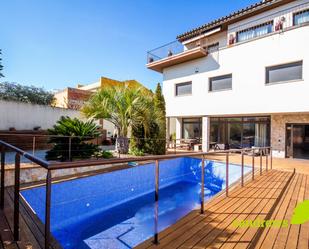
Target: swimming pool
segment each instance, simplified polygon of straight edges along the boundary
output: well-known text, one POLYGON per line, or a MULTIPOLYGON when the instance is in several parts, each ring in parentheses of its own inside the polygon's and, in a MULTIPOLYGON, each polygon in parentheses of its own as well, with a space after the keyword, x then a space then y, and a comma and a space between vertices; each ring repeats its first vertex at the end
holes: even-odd
MULTIPOLYGON (((154 209, 155 169, 154 162, 141 166, 59 183, 52 185, 51 216, 51 230, 54 236, 64 248, 73 249, 83 249, 88 248, 97 249, 102 248, 125 249, 134 247, 154 235, 154 209)), ((201 159, 183 157, 175 159, 160 161, 159 188, 159 211, 158 227, 160 232, 174 223, 195 208, 199 208, 200 203, 201 159)), ((225 163, 205 161, 205 201, 220 191, 225 188, 225 163)), ((22 195, 43 223, 45 214, 45 187, 38 187, 22 191, 22 195)), ((229 185, 240 179, 241 169, 239 165, 229 164, 229 185)), ((248 173, 252 169, 244 166, 244 173, 248 173)))

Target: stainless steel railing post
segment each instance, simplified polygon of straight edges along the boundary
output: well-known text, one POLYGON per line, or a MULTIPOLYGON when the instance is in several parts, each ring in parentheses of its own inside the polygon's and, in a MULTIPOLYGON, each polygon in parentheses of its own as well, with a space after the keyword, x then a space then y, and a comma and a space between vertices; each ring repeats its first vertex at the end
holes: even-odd
POLYGON ((51 206, 51 181, 52 177, 51 170, 49 170, 47 171, 46 182, 46 193, 45 212, 45 249, 48 249, 50 244, 50 216, 51 210, 50 212, 51 206))
POLYGON ((159 190, 159 162, 157 159, 155 162, 155 211, 154 209, 155 213, 154 232, 154 243, 157 244, 159 243, 158 236, 158 212, 159 190))
POLYGON ((35 151, 36 145, 35 147, 36 142, 36 138, 34 135, 33 139, 32 150, 33 153, 31 154, 35 155, 35 151))
POLYGON ((204 212, 204 187, 205 183, 204 185, 205 177, 205 159, 203 154, 202 158, 201 169, 201 198, 200 196, 201 200, 201 214, 205 213, 204 212))
POLYGON ((4 200, 5 190, 4 192, 5 185, 5 181, 4 183, 5 179, 5 150, 4 146, 1 146, 1 188, 0 193, 1 191, 0 195, 1 193, 0 199, 1 197, 0 202, 0 207, 3 211, 4 207, 4 200))
POLYGON ((226 196, 228 196, 229 188, 229 152, 227 152, 226 155, 226 196))
POLYGON ((255 162, 254 153, 254 149, 252 149, 252 180, 254 180, 254 166, 255 162))
POLYGON ((273 159, 272 154, 272 148, 270 148, 270 169, 272 169, 272 163, 273 159))
POLYGON ((268 149, 266 149, 266 171, 268 171, 268 149))
POLYGON ((19 239, 19 203, 20 179, 20 154, 18 153, 16 153, 15 158, 15 178, 14 197, 14 241, 18 241, 19 239))
POLYGON ((262 154, 262 150, 261 149, 259 150, 260 156, 260 175, 262 175, 262 159, 263 161, 262 154))
POLYGON ((244 184, 244 153, 245 152, 241 151, 241 185, 243 188, 244 184))

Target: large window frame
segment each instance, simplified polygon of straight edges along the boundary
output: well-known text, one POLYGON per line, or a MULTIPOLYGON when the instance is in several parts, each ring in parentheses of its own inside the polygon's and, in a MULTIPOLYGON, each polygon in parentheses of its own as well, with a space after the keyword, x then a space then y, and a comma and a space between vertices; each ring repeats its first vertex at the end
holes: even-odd
POLYGON ((233 75, 231 74, 223 74, 225 75, 214 76, 216 77, 211 77, 209 78, 208 87, 208 91, 210 92, 214 92, 225 91, 232 90, 233 86, 233 75), (231 81, 231 86, 226 88, 218 89, 213 90, 213 82, 217 80, 229 79, 230 77, 231 81))
POLYGON ((247 147, 249 139, 245 136, 244 132, 246 128, 251 128, 247 125, 266 125, 265 130, 266 139, 265 142, 266 146, 270 146, 271 125, 270 127, 271 120, 270 116, 240 116, 236 117, 211 117, 210 120, 210 135, 209 133, 210 146, 214 146, 214 144, 228 144, 232 148, 243 148, 247 147), (240 144, 235 147, 235 144, 230 144, 230 133, 228 130, 234 125, 239 125, 240 131, 239 138, 240 136, 240 144), (216 137, 217 142, 210 139, 216 137), (215 134, 212 134, 212 130, 215 134))
MULTIPOLYGON (((200 132, 199 140, 200 139, 202 138, 202 118, 198 117, 199 118, 182 118, 181 133, 181 138, 184 139, 186 139, 184 138, 185 130, 185 124, 198 124, 198 128, 200 132)), ((197 139, 195 138, 186 138, 188 139, 197 139)))
POLYGON ((258 37, 261 37, 268 34, 272 33, 274 30, 274 23, 272 19, 271 21, 265 22, 261 24, 242 30, 238 31, 236 34, 236 41, 237 43, 241 42, 245 42, 258 37), (267 32, 265 33, 262 32, 260 35, 258 32, 258 30, 262 31, 261 28, 262 28, 265 27, 267 28, 267 32), (247 33, 248 34, 248 38, 244 39, 240 39, 240 35, 247 33), (251 31, 252 35, 250 37, 250 33, 251 31))
POLYGON ((309 9, 307 9, 293 13, 293 26, 301 25, 307 23, 309 23, 309 20, 304 22, 298 23, 296 23, 296 17, 299 15, 301 15, 305 13, 308 13, 308 17, 309 15, 309 9))
POLYGON ((191 96, 192 94, 192 81, 188 81, 186 82, 176 83, 175 86, 175 95, 176 97, 187 96, 191 96), (187 93, 179 94, 178 87, 185 86, 186 86, 189 85, 191 86, 190 93, 187 93))
POLYGON ((303 80, 303 61, 301 60, 297 61, 291 62, 275 65, 271 66, 267 66, 265 69, 265 85, 269 85, 286 83, 290 82, 301 81, 303 80), (270 71, 273 70, 283 69, 286 68, 292 67, 294 66, 301 66, 301 74, 299 78, 282 80, 274 81, 270 81, 270 71))

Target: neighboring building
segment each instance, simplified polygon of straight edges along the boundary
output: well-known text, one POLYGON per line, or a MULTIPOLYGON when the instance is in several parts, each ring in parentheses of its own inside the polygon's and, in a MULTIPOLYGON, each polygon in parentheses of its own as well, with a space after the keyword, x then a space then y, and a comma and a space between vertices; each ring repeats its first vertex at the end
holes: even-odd
POLYGON ((163 73, 163 91, 165 98, 167 110, 167 117, 175 121, 176 138, 202 138, 203 150, 207 151, 217 143, 227 144, 233 148, 257 146, 273 146, 273 156, 282 157, 309 158, 309 51, 308 47, 309 35, 309 0, 266 0, 216 20, 178 36, 175 43, 148 52, 148 68, 163 73))
POLYGON ((90 97, 93 93, 105 87, 110 86, 124 85, 131 87, 139 87, 143 85, 135 80, 119 81, 105 77, 101 77, 99 81, 94 83, 85 85, 77 84, 76 88, 69 87, 54 94, 55 100, 55 106, 60 107, 71 109, 79 110, 83 105, 90 97))
MULTIPOLYGON (((131 87, 139 87, 144 86, 136 80, 132 80, 120 81, 116 80, 105 77, 101 77, 98 82, 93 83, 88 85, 78 84, 76 88, 69 87, 63 90, 58 92, 54 94, 55 100, 55 106, 65 108, 76 110, 80 110, 84 104, 90 97, 93 93, 105 87, 111 86, 124 85, 131 87)), ((115 132, 115 128, 113 124, 106 120, 100 120, 99 123, 107 132, 108 137, 112 136, 115 132)))

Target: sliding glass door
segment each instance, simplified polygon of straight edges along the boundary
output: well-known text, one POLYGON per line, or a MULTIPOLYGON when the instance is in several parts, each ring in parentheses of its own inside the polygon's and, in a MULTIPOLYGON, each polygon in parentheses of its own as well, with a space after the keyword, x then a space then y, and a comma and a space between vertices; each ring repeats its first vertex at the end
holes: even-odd
POLYGON ((210 118, 210 145, 213 145, 217 143, 223 144, 227 144, 231 148, 246 148, 254 146, 257 147, 269 146, 270 142, 270 117, 250 117, 228 118, 223 118, 210 118))

